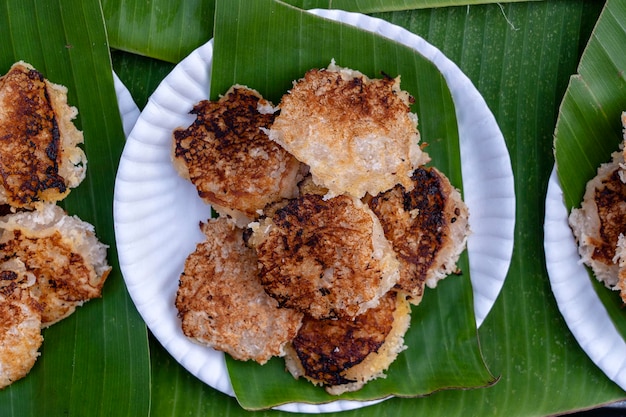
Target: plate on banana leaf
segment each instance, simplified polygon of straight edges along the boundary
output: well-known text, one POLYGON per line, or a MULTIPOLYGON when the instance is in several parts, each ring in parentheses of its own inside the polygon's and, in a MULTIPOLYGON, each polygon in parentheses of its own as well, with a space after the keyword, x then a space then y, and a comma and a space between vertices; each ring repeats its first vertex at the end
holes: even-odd
POLYGON ((439 390, 486 387, 498 381, 484 364, 476 330, 487 316, 504 283, 512 256, 515 207, 512 168, 502 133, 479 92, 453 62, 421 38, 393 24, 360 14, 323 10, 307 12, 276 2, 263 0, 241 9, 216 5, 215 37, 180 62, 153 93, 127 140, 116 177, 114 213, 117 242, 122 272, 136 307, 157 339, 180 364, 209 386, 237 398, 242 407, 249 410, 272 408, 294 412, 323 413, 357 408, 389 398, 424 396, 439 390), (416 98, 412 109, 418 114, 420 134, 436 167, 440 169, 463 194, 470 211, 470 234, 467 250, 458 263, 463 274, 446 278, 434 289, 427 289, 422 303, 413 309, 410 329, 405 338, 406 349, 391 366, 386 377, 369 382, 362 390, 335 397, 303 380, 295 380, 285 371, 283 359, 272 359, 266 365, 237 361, 218 351, 193 343, 183 335, 174 302, 179 279, 186 258, 204 238, 197 225, 211 216, 211 208, 201 201, 193 185, 177 175, 170 159, 172 129, 189 125, 195 118, 188 113, 197 101, 216 98, 234 84, 247 84, 275 103, 307 69, 326 67, 332 58, 341 66, 357 69, 372 77, 382 73, 402 76, 402 87, 416 98))

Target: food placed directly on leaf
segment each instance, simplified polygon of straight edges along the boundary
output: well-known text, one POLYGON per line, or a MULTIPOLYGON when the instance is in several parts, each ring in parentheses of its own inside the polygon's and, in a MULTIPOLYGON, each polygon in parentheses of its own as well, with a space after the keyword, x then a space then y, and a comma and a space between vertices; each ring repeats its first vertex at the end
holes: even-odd
POLYGON ((278 307, 278 302, 266 294, 257 276, 257 258, 255 252, 244 243, 242 230, 224 216, 201 225, 206 238, 187 259, 182 273, 176 298, 176 305, 185 335, 197 342, 228 353, 234 358, 240 360, 253 360, 262 364, 274 356, 284 356, 284 346, 292 340, 301 324, 302 314, 294 310, 278 307))
POLYGON ((423 296, 424 284, 434 289, 438 281, 455 272, 458 259, 466 244, 467 237, 469 233, 468 210, 458 190, 452 186, 447 177, 435 168, 426 168, 420 167, 415 170, 412 176, 413 186, 409 192, 401 184, 375 197, 367 197, 368 204, 380 220, 386 236, 392 244, 400 262, 400 278, 395 288, 407 293, 412 304, 419 304, 423 296))
POLYGON ((196 187, 201 198, 222 214, 228 214, 234 218, 239 226, 244 226, 258 216, 258 212, 268 204, 281 199, 294 197, 297 191, 296 186, 301 176, 302 165, 294 157, 268 138, 264 130, 273 124, 276 109, 256 91, 243 86, 235 85, 216 102, 203 101, 195 105, 191 113, 197 116, 191 127, 175 129, 173 136, 173 158, 175 167, 181 176, 189 179, 196 187))
POLYGON ((41 306, 30 292, 29 287, 33 285, 35 277, 24 273, 23 265, 9 265, 16 262, 10 261, 0 265, 0 324, 0 390, 27 375, 34 365, 39 355, 39 349, 43 341, 41 333, 42 317, 41 306), (14 272, 13 269, 22 269, 21 273, 14 272))
POLYGON ((85 178, 86 158, 82 149, 77 146, 83 142, 83 134, 74 125, 72 121, 78 113, 76 108, 67 105, 67 89, 63 86, 52 83, 30 65, 20 61, 13 65, 7 74, 0 78, 0 204, 7 204, 19 208, 31 208, 39 202, 56 202, 62 199, 85 178))
MULTIPOLYGON (((603 164, 598 168, 596 176, 587 183, 581 207, 573 209, 569 217, 569 223, 574 233, 582 261, 591 268, 596 278, 610 288, 620 291, 622 299, 626 304, 626 274, 623 270, 626 260, 624 256, 624 234, 626 234, 626 176, 624 172, 625 167, 623 150, 613 152, 611 161, 603 164)), ((626 129, 626 115, 622 115, 623 125, 626 129)))
POLYGON ((314 182, 327 188, 330 196, 340 195, 346 193, 358 198, 368 193, 375 195, 400 184, 408 189, 412 186, 411 175, 414 169, 429 161, 429 157, 419 146, 420 136, 417 127, 417 116, 410 111, 411 97, 407 92, 400 89, 400 78, 371 79, 357 71, 337 66, 334 61, 325 69, 313 69, 307 72, 303 78, 295 82, 292 89, 284 95, 279 105, 280 113, 269 131, 269 137, 310 167, 314 182))
POLYGON ((398 261, 389 241, 385 238, 383 230, 378 219, 367 206, 357 199, 344 195, 326 199, 316 194, 306 194, 290 201, 271 216, 263 218, 252 226, 253 232, 249 242, 256 250, 260 267, 259 277, 267 293, 276 299, 282 307, 294 308, 317 319, 325 319, 341 317, 352 318, 377 305, 380 298, 394 286, 399 278, 398 261))
POLYGON ((302 376, 316 385, 323 385, 330 394, 337 395, 347 392, 359 390, 364 384, 373 379, 385 376, 384 373, 400 352, 405 349, 404 336, 410 324, 410 306, 403 294, 390 291, 381 300, 379 305, 352 319, 317 320, 307 316, 289 348, 285 361, 288 369, 295 378, 302 376))
POLYGON ((86 155, 78 145, 83 143, 83 135, 72 122, 79 112, 67 104, 67 88, 51 82, 29 64, 21 61, 14 64, 6 75, 0 77, 0 204, 2 208, 0 220, 0 326, 0 389, 29 373, 39 355, 38 350, 42 343, 41 328, 49 326, 68 316, 86 301, 101 296, 102 287, 111 269, 106 258, 107 247, 97 239, 92 225, 68 214, 55 204, 67 196, 72 188, 77 187, 86 176, 86 155))
POLYGON ((106 255, 107 246, 101 243, 95 235, 93 226, 74 216, 67 215, 64 210, 54 204, 47 204, 32 212, 19 212, 0 217, 0 264, 5 268, 3 273, 11 272, 32 274, 36 279, 29 290, 42 307, 41 316, 42 326, 47 327, 66 317, 75 311, 76 307, 91 299, 101 296, 102 287, 111 269, 107 262, 106 255), (14 264, 12 270, 6 266, 14 264))
POLYGON ((381 377, 405 347, 403 338, 410 324, 411 303, 420 303, 426 285, 434 288, 439 280, 457 270, 456 264, 469 234, 468 211, 459 193, 441 171, 423 166, 431 159, 420 147, 416 115, 410 112, 412 97, 400 88, 400 78, 370 79, 358 71, 338 67, 332 62, 329 68, 309 70, 282 98, 277 110, 256 91, 236 84, 216 102, 202 101, 194 106, 195 121, 190 127, 174 129, 172 159, 177 172, 195 185, 201 198, 215 208, 220 217, 200 225, 206 238, 186 260, 175 301, 184 334, 193 341, 227 353, 237 360, 254 360, 262 365, 274 356, 283 356, 293 376, 307 379, 333 395, 359 390, 369 381, 381 377))

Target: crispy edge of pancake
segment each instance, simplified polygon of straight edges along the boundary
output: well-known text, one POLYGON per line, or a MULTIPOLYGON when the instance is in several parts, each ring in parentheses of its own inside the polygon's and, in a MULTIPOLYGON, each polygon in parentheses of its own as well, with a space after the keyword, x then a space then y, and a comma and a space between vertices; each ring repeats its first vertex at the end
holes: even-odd
POLYGON ((189 180, 195 185, 200 197, 220 214, 233 218, 239 228, 256 219, 266 205, 284 198, 291 198, 297 195, 297 183, 302 178, 305 167, 296 159, 277 144, 269 140, 265 131, 271 126, 276 110, 270 102, 264 99, 258 91, 236 83, 217 101, 204 100, 196 104, 190 114, 196 114, 196 119, 188 128, 176 128, 172 135, 172 163, 181 177, 189 180), (254 115, 245 101, 257 99, 254 115), (259 127, 256 131, 247 128, 248 124, 259 127), (239 133, 234 126, 244 126, 239 133))
POLYGON ((3 262, 18 259, 26 265, 26 270, 37 276, 37 281, 31 288, 31 292, 43 306, 42 326, 47 327, 72 314, 78 306, 91 299, 100 297, 103 285, 111 270, 106 257, 107 246, 97 239, 92 225, 74 216, 67 215, 63 209, 53 204, 47 204, 32 212, 20 212, 0 217, 0 254, 3 262))
POLYGON ((613 289, 619 291, 623 303, 626 304, 626 237, 623 233, 619 235, 618 241, 616 247, 615 256, 613 260, 618 266, 618 271, 617 282, 613 289))
MULTIPOLYGON (((0 315, 2 319, 0 323, 0 390, 27 375, 34 365, 40 354, 39 349, 44 341, 41 332, 41 306, 30 293, 29 289, 18 286, 6 286, 0 287, 0 315)), ((0 275, 3 281, 7 280, 5 270, 0 275)))
MULTIPOLYGON (((404 294, 390 291, 381 302, 381 306, 367 311, 353 321, 347 320, 326 320, 322 321, 311 319, 306 346, 301 349, 295 347, 296 340, 288 346, 285 358, 286 367, 295 379, 303 377, 316 385, 323 385, 329 394, 336 395, 359 390, 368 382, 377 378, 385 377, 384 373, 396 359, 399 353, 407 348, 404 344, 404 336, 410 325, 411 317, 411 308, 404 294), (375 340, 371 343, 365 342, 370 351, 365 356, 359 347, 337 346, 333 344, 334 339, 323 331, 329 329, 333 332, 341 333, 343 325, 345 331, 342 336, 349 339, 357 335, 364 339, 377 339, 375 336, 383 336, 383 342, 375 340), (382 313, 383 326, 388 319, 386 305, 391 300, 393 304, 393 321, 387 334, 363 335, 361 327, 365 325, 368 330, 381 328, 376 322, 382 313), (332 358, 332 353, 345 354, 354 359, 355 364, 344 368, 332 358), (310 368, 307 363, 307 358, 312 360, 310 368), (316 327, 321 333, 315 334, 316 327), (363 325, 358 321, 363 320, 363 325)), ((340 358, 338 362, 350 362, 340 358)), ((306 321, 301 329, 305 329, 306 321)))
MULTIPOLYGON (((6 75, 0 78, 0 97, 7 93, 6 83, 23 75, 28 78, 30 74, 35 74, 42 89, 45 98, 52 112, 50 119, 55 127, 50 133, 54 142, 46 144, 45 149, 39 149, 40 154, 45 154, 49 160, 44 162, 61 178, 63 184, 59 184, 58 178, 52 180, 50 184, 41 184, 35 187, 34 194, 21 197, 9 192, 5 187, 0 187, 0 195, 3 201, 7 202, 16 207, 32 208, 44 202, 55 202, 64 199, 72 188, 77 187, 85 177, 87 160, 84 152, 78 145, 84 142, 83 133, 76 128, 72 121, 76 118, 78 112, 76 108, 68 105, 67 100, 67 88, 49 81, 31 65, 23 61, 15 62, 6 75)), ((24 87, 22 83, 13 83, 8 89, 20 89, 24 87)), ((20 117, 33 117, 25 113, 23 109, 16 109, 20 117)), ((24 190, 32 189, 32 185, 23 184, 24 190)), ((12 111, 15 100, 11 100, 8 106, 12 111)), ((4 101, 10 98, 4 96, 4 101)), ((27 94, 33 92, 21 92, 27 94)))
POLYGON ((290 152, 299 160, 309 166, 315 183, 329 189, 327 198, 347 193, 360 199, 365 193, 376 194, 389 189, 398 183, 411 187, 410 176, 415 168, 428 162, 430 158, 418 145, 420 138, 417 126, 417 116, 410 112, 410 103, 412 99, 408 93, 400 89, 400 78, 370 79, 358 71, 340 67, 333 62, 325 69, 313 69, 307 72, 303 78, 294 82, 293 88, 283 97, 279 106, 281 111, 267 135, 290 152))
MULTIPOLYGON (((622 302, 626 304, 626 238, 624 234, 626 231, 626 226, 624 232, 619 235, 617 245, 616 244, 615 256, 613 260, 618 266, 618 281, 614 288, 615 289, 620 291, 620 295, 622 302)), ((626 160, 626 112, 621 112, 621 121, 623 130, 622 153, 622 159, 626 160)), ((619 170, 620 180, 624 183, 626 183, 626 163, 622 162, 619 165, 619 170)))
POLYGON ((375 197, 368 196, 364 199, 381 221, 385 234, 397 253, 401 264, 400 275, 396 288, 407 293, 410 302, 415 305, 421 302, 425 284, 434 289, 438 282, 457 270, 456 264, 465 247, 470 230, 469 225, 469 212, 459 192, 442 172, 433 167, 418 167, 411 177, 415 184, 409 192, 400 185, 375 197))
POLYGON ((446 233, 444 235, 444 247, 437 255, 437 260, 438 268, 434 269, 427 274, 426 284, 431 288, 435 288, 438 281, 457 271, 457 263, 461 254, 466 248, 468 238, 471 233, 469 222, 470 213, 468 208, 462 198, 460 191, 452 185, 447 177, 440 171, 435 168, 431 168, 436 172, 443 184, 447 194, 444 209, 444 216, 448 220, 446 233))
MULTIPOLYGON (((580 208, 573 208, 568 218, 568 222, 573 232, 578 247, 578 251, 582 261, 592 269, 597 279, 602 282, 608 287, 612 287, 617 283, 618 266, 612 262, 604 262, 594 259, 593 255, 601 241, 600 233, 601 221, 595 199, 596 192, 599 188, 603 187, 602 182, 618 169, 619 160, 621 157, 618 153, 614 153, 612 162, 602 164, 598 169, 596 176, 587 182, 583 199, 580 208)), ((612 253, 609 258, 612 259, 615 253, 612 253)))
MULTIPOLYGON (((619 166, 623 159, 621 152, 613 152, 611 162, 604 163, 598 168, 596 176, 587 182, 581 207, 572 209, 568 219, 569 224, 574 234, 582 261, 592 269, 596 278, 611 289, 617 284, 619 266, 613 261, 619 233, 611 233, 613 238, 606 235, 596 199, 598 192, 604 197, 607 183, 613 186, 624 186, 619 177, 619 166), (607 241, 608 238, 615 241, 607 241)), ((614 224, 609 220, 604 226, 612 226, 616 231, 619 226, 614 224)), ((607 210, 619 210, 619 207, 602 207, 607 210)), ((619 205, 626 205, 626 201, 620 201, 619 205)), ((626 206, 621 212, 626 214, 626 206)))
POLYGON ((347 195, 338 196, 327 200, 317 194, 307 194, 289 201, 287 205, 276 210, 272 216, 251 224, 252 233, 247 242, 256 249, 260 265, 260 278, 266 292, 278 300, 279 305, 296 309, 317 318, 353 317, 377 305, 380 298, 393 287, 399 278, 399 262, 375 214, 359 200, 347 195))
POLYGON ((243 240, 243 231, 223 216, 202 224, 201 228, 206 237, 205 241, 198 244, 195 251, 187 257, 175 301, 184 334, 195 342, 227 353, 237 360, 253 360, 261 364, 266 363, 272 356, 284 356, 284 347, 295 335, 301 324, 302 314, 293 310, 280 308, 275 300, 265 293, 257 277, 257 263, 254 251, 246 246, 243 240))

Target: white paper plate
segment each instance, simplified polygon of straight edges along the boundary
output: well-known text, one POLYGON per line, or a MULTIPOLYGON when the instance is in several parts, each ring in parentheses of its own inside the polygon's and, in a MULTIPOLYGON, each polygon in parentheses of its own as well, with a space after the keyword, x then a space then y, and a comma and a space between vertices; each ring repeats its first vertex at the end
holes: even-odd
MULTIPOLYGON (((171 132, 175 127, 189 125, 195 118, 187 113, 197 101, 208 98, 213 45, 211 41, 196 50, 175 67, 153 94, 140 116, 127 141, 120 163, 116 180, 114 202, 115 229, 121 269, 132 299, 151 331, 170 354, 191 373, 210 386, 229 395, 234 395, 222 353, 193 343, 183 335, 174 302, 179 277, 187 256, 203 238, 197 224, 210 216, 210 209, 198 197, 194 186, 177 175, 170 161, 171 132)), ((512 170, 505 142, 492 114, 470 80, 440 52, 418 36, 386 22, 359 14, 317 10, 317 14, 366 29, 398 41, 420 52, 437 65, 447 80, 455 102, 460 131, 463 183, 466 202, 470 210, 470 222, 473 233, 468 242, 471 276, 474 293, 477 324, 481 324, 498 296, 509 268, 512 252, 515 215, 515 201, 512 170)), ((312 405, 295 403, 277 407, 282 410, 309 413, 333 412, 361 407, 375 402, 336 401, 328 404, 312 405)))
POLYGON ((615 327, 594 289, 588 273, 579 255, 573 234, 568 224, 568 214, 556 172, 553 168, 548 187, 545 210, 544 237, 544 246, 550 283, 560 311, 578 343, 590 358, 608 377, 619 385, 622 389, 626 390, 626 343, 615 327))
POLYGON ((120 115, 122 120, 125 137, 128 137, 140 115, 140 111, 127 88, 119 78, 115 72, 113 72, 114 86, 117 98, 120 115))

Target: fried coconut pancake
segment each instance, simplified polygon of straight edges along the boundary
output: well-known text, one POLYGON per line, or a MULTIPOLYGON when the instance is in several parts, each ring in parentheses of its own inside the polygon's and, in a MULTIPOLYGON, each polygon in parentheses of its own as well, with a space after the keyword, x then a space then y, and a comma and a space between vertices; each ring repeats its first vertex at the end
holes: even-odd
POLYGON ((58 206, 49 204, 34 212, 17 212, 0 218, 0 263, 7 265, 13 263, 14 267, 7 270, 22 273, 21 267, 37 278, 30 291, 43 308, 41 322, 44 327, 51 325, 68 316, 87 300, 101 296, 101 289, 111 269, 106 260, 106 245, 99 242, 94 233, 93 226, 73 216, 69 216, 58 206))
POLYGON ((384 376, 384 372, 397 357, 399 353, 405 349, 404 336, 410 324, 410 306, 403 295, 391 291, 381 299, 380 304, 354 319, 317 320, 307 316, 289 348, 285 358, 287 368, 296 379, 302 376, 316 385, 324 385, 327 392, 333 395, 339 395, 346 392, 359 390, 364 384, 373 379, 384 376))
POLYGON ((223 216, 200 226, 206 238, 187 259, 182 273, 176 298, 176 303, 184 334, 196 342, 230 354, 234 358, 240 360, 253 360, 261 364, 267 362, 272 356, 284 356, 284 347, 295 335, 301 323, 302 314, 291 309, 279 308, 277 301, 266 294, 257 277, 257 259, 253 250, 246 246, 243 240, 242 231, 223 216))
POLYGON ((315 183, 329 189, 329 196, 347 193, 360 199, 367 192, 374 195, 387 190, 399 183, 409 189, 412 185, 410 177, 416 167, 429 161, 429 157, 417 146, 420 138, 417 128, 417 116, 410 112, 411 97, 407 92, 400 90, 400 78, 370 79, 358 71, 342 68, 332 62, 327 69, 314 69, 307 72, 280 101, 280 112, 269 133, 270 138, 292 153, 297 159, 309 166, 315 183))
POLYGON ((398 186, 369 200, 369 205, 380 220, 386 236, 392 244, 400 262, 400 279, 395 287, 408 294, 411 303, 420 304, 425 284, 434 289, 438 281, 456 270, 456 263, 465 246, 469 232, 468 217, 468 210, 458 190, 453 187, 446 176, 434 168, 417 168, 411 177, 415 187, 408 191, 402 186, 398 186))
POLYGON ((569 223, 573 231, 578 244, 578 250, 584 263, 591 267, 597 279, 604 283, 607 287, 614 288, 618 280, 619 267, 618 263, 614 262, 619 236, 626 231, 626 185, 620 179, 620 163, 624 163, 621 152, 614 152, 613 160, 600 166, 595 177, 587 183, 581 208, 573 209, 569 217, 569 223))
POLYGON ((291 155, 275 143, 269 140, 263 129, 270 127, 274 120, 274 107, 256 91, 243 86, 234 86, 217 102, 203 101, 195 105, 191 113, 196 115, 196 120, 188 129, 178 128, 173 133, 173 158, 175 167, 181 176, 190 180, 196 187, 201 198, 215 208, 219 213, 231 215, 241 227, 258 216, 258 211, 270 203, 295 196, 297 183, 302 165, 291 155))
POLYGON ((26 273, 24 266, 19 262, 11 261, 0 265, 0 317, 3 317, 0 321, 0 389, 1 389, 26 376, 35 363, 39 355, 38 351, 43 341, 41 330, 42 319, 41 306, 31 294, 29 288, 34 283, 35 278, 32 274, 26 273))
POLYGON ((0 79, 0 204, 7 203, 14 207, 32 208, 37 202, 55 202, 62 199, 85 178, 86 157, 83 151, 77 145, 83 142, 83 134, 71 123, 77 114, 76 108, 67 106, 67 88, 47 81, 40 73, 27 63, 19 62, 12 66, 9 72, 0 79))
POLYGON ((318 319, 344 317, 352 318, 377 305, 380 298, 395 285, 399 277, 399 265, 390 243, 386 239, 378 220, 368 207, 355 198, 344 195, 325 200, 321 195, 308 194, 289 201, 285 206, 274 211, 273 215, 253 224, 249 243, 256 249, 260 267, 260 279, 267 293, 276 299, 281 306, 293 308, 318 319))
MULTIPOLYGON (((626 250, 626 243, 623 235, 626 234, 626 185, 624 181, 624 170, 625 166, 623 150, 613 153, 611 162, 603 164, 599 167, 596 176, 587 183, 581 207, 577 209, 573 209, 569 217, 569 223, 574 233, 582 261, 591 268, 596 278, 609 288, 620 291, 622 300, 626 303, 626 250)), ((622 123, 626 127, 626 115, 622 114, 622 123)))

